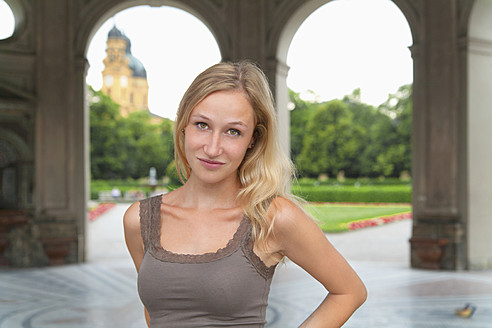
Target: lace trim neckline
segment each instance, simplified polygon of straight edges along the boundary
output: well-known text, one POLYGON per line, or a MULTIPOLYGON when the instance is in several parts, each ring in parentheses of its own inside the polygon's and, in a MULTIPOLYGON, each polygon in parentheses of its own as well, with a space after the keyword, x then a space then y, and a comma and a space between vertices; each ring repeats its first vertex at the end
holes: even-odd
POLYGON ((150 250, 153 256, 158 259, 166 262, 177 263, 203 263, 215 261, 231 255, 238 250, 251 224, 248 218, 244 215, 236 231, 233 236, 228 242, 225 247, 221 248, 214 252, 210 252, 199 254, 182 254, 169 251, 162 247, 160 242, 161 220, 160 208, 162 203, 162 195, 156 197, 151 201, 150 216, 150 229, 150 250))

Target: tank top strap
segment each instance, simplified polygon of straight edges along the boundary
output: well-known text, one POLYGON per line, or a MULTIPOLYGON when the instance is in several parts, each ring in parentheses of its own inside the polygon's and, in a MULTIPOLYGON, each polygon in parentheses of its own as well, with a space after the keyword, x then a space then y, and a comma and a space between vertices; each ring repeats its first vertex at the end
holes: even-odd
POLYGON ((160 219, 160 210, 161 194, 153 197, 147 198, 140 201, 140 211, 139 209, 141 234, 144 245, 145 252, 151 245, 152 241, 152 236, 156 234, 156 225, 152 223, 157 219, 160 219))
POLYGON ((250 224, 250 228, 247 233, 246 232, 242 241, 241 246, 243 252, 246 257, 260 275, 266 280, 268 280, 272 278, 275 271, 276 265, 268 267, 254 251, 254 239, 252 235, 252 224, 250 224))

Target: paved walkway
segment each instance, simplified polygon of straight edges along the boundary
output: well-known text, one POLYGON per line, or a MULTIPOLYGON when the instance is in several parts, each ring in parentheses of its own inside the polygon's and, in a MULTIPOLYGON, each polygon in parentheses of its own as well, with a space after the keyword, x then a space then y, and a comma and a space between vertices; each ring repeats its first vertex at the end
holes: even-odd
MULTIPOLYGON (((445 328, 492 328, 492 271, 464 272, 439 272, 409 269, 408 240, 410 236, 411 221, 403 221, 379 227, 365 229, 342 234, 331 234, 327 235, 332 242, 346 257, 363 279, 369 291, 369 299, 343 327, 352 328, 383 327, 408 328, 445 328), (477 306, 477 310, 471 318, 466 319, 454 316, 454 309, 470 302, 477 306)), ((136 291, 136 276, 134 267, 124 245, 121 218, 128 205, 120 204, 94 221, 88 223, 88 263, 50 268, 0 271, 0 328, 73 328, 114 327, 131 328, 144 327, 143 310, 136 291)), ((272 284, 267 313, 268 328, 285 328, 296 327, 326 297, 322 286, 293 263, 288 262, 278 268, 272 284)))

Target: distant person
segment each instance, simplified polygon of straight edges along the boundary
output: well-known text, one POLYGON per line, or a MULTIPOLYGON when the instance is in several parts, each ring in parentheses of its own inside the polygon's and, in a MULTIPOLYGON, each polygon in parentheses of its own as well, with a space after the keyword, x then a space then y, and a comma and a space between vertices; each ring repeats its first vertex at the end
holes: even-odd
POLYGON ((269 288, 276 265, 286 256, 324 285, 329 293, 320 306, 302 323, 301 327, 340 327, 366 299, 366 289, 359 277, 330 243, 312 218, 303 211, 289 191, 289 182, 293 172, 293 166, 281 149, 277 135, 276 116, 271 94, 265 76, 257 66, 248 62, 217 64, 202 72, 192 83, 180 103, 175 124, 175 161, 185 185, 166 194, 149 198, 133 204, 124 215, 124 223, 126 242, 138 272, 138 291, 145 308, 147 322, 152 328, 171 327, 264 327, 269 288))
POLYGON ((121 197, 121 193, 120 189, 116 188, 113 188, 111 191, 111 195, 113 199, 117 200, 121 197))

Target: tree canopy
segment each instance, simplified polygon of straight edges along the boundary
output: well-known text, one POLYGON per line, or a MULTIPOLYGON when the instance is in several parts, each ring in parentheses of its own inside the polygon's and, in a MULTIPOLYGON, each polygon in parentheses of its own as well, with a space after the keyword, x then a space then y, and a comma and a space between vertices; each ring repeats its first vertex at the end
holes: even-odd
POLYGON ((152 122, 152 115, 147 111, 139 111, 131 113, 126 117, 122 117, 119 113, 119 105, 114 102, 104 93, 90 89, 92 96, 90 107, 90 138, 91 174, 93 179, 110 179, 139 178, 148 176, 151 166, 156 168, 158 177, 163 177, 167 168, 174 158, 173 133, 173 122, 168 119, 164 119, 158 124, 152 122))
MULTIPOLYGON (((303 101, 297 92, 290 91, 291 111, 291 156, 300 175, 306 177, 317 177, 321 175, 335 176, 341 172, 348 177, 397 177, 406 172, 411 173, 412 86, 405 85, 378 107, 362 103, 359 88, 342 99, 319 103, 303 101)), ((152 122, 152 115, 147 111, 132 112, 128 117, 122 117, 119 112, 119 105, 115 103, 104 93, 90 89, 91 98, 90 109, 90 138, 91 174, 93 179, 119 179, 148 177, 150 167, 155 167, 159 178, 166 176, 174 183, 179 184, 174 165, 173 122, 163 118, 159 124, 152 122)))
POLYGON ((410 172, 411 164, 412 89, 410 85, 404 85, 395 94, 391 94, 386 102, 377 108, 361 102, 359 89, 339 100, 334 100, 322 103, 311 103, 303 101, 296 92, 290 91, 290 99, 294 108, 291 112, 291 153, 301 176, 316 177, 322 174, 334 176, 343 171, 345 176, 354 177, 371 177, 380 176, 397 177, 404 172, 410 172))

